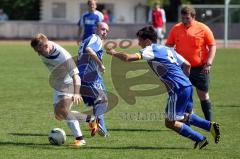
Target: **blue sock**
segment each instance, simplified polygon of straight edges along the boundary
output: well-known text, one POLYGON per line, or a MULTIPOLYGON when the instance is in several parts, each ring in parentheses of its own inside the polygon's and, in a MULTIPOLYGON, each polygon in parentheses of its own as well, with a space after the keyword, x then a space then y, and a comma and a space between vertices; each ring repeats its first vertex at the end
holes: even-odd
POLYGON ((190 127, 183 123, 183 124, 179 132, 178 132, 179 134, 192 140, 197 142, 201 141, 205 139, 205 137, 196 131, 195 131, 190 127))
POLYGON ((107 132, 107 130, 105 126, 104 115, 102 114, 103 115, 99 115, 98 118, 99 123, 105 132, 106 134, 107 132))
POLYGON ((190 114, 189 117, 189 122, 190 124, 203 129, 207 131, 210 131, 211 124, 210 121, 204 119, 193 113, 194 114, 190 114))

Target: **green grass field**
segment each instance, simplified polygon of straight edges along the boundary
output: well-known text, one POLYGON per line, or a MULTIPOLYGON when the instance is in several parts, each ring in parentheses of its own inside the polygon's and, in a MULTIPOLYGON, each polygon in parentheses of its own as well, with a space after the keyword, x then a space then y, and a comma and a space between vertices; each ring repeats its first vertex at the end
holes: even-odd
MULTIPOLYGON (((209 138, 210 143, 205 150, 193 150, 193 142, 180 136, 164 127, 164 122, 161 114, 164 110, 166 99, 166 94, 148 97, 137 97, 137 101, 135 105, 129 105, 118 96, 119 101, 117 106, 106 114, 106 122, 111 136, 109 138, 91 137, 86 124, 81 126, 87 142, 87 146, 76 149, 67 146, 73 139, 70 132, 65 123, 55 120, 52 107, 52 91, 48 83, 48 77, 49 73, 36 54, 31 49, 28 43, 17 43, 12 44, 0 43, 0 61, 1 67, 0 84, 0 159, 22 159, 31 158, 38 159, 95 158, 152 158, 169 158, 220 159, 235 159, 240 158, 240 116, 240 99, 239 95, 240 81, 240 67, 239 63, 240 55, 240 49, 218 49, 215 61, 212 70, 210 95, 214 104, 214 120, 218 121, 221 125, 221 140, 219 144, 215 144, 211 136, 208 132, 200 131, 209 138), (64 129, 68 135, 66 145, 62 146, 53 146, 48 143, 48 132, 55 127, 59 127, 64 129), (153 119, 149 115, 156 112, 159 116, 153 119)), ((110 57, 105 55, 104 59, 107 70, 104 76, 106 86, 108 91, 118 95, 113 86, 110 73, 110 57)), ((202 116, 199 102, 194 95, 195 112, 202 116)), ((72 45, 68 45, 64 47, 75 55, 77 51, 77 46, 72 45)), ((85 109, 83 106, 77 107, 73 109, 85 109)))

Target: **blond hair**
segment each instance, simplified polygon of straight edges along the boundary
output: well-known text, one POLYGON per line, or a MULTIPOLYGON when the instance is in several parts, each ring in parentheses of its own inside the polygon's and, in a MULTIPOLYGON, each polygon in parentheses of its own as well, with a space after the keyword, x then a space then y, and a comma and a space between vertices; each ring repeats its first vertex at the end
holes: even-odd
POLYGON ((47 43, 48 39, 44 34, 40 33, 39 33, 34 37, 32 38, 31 43, 31 47, 34 48, 38 48, 42 46, 47 43))

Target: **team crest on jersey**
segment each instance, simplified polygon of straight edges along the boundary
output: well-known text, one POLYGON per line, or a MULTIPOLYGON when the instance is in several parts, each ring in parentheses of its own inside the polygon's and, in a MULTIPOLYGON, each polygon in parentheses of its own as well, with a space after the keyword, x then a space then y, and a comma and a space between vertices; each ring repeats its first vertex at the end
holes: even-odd
POLYGON ((90 25, 95 25, 95 20, 86 19, 85 22, 85 24, 90 25))

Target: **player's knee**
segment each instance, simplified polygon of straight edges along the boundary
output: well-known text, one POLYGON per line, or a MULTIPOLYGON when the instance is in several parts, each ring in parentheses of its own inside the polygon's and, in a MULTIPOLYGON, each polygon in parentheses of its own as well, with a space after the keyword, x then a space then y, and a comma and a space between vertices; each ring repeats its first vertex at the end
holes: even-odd
POLYGON ((55 109, 55 117, 56 119, 61 121, 62 120, 66 119, 68 114, 68 111, 65 109, 55 109))
POLYGON ((202 101, 210 99, 209 98, 209 93, 204 91, 199 91, 198 89, 198 96, 201 102, 202 101))
POLYGON ((63 119, 63 117, 55 114, 55 119, 59 120, 60 121, 64 120, 63 119))

